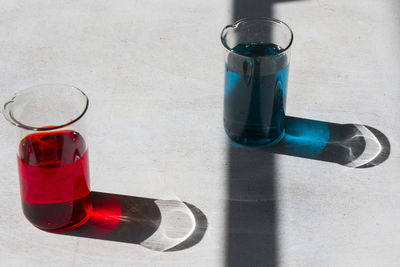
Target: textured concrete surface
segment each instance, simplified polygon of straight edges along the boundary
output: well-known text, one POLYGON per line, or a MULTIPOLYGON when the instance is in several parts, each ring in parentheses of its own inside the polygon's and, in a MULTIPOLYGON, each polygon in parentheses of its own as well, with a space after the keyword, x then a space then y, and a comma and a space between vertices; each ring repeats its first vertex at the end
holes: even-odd
POLYGON ((224 66, 224 51, 219 39, 220 30, 231 21, 237 3, 226 0, 220 1, 137 0, 131 1, 3 1, 0 5, 0 100, 3 104, 14 92, 36 84, 59 82, 78 86, 87 93, 91 101, 87 118, 89 137, 92 190, 155 200, 165 229, 139 244, 76 236, 52 234, 38 230, 24 218, 21 210, 15 152, 15 130, 4 119, 0 121, 0 265, 5 266, 317 266, 400 266, 400 154, 399 150, 400 54, 400 4, 397 0, 367 1, 323 0, 275 1, 268 13, 290 24, 295 34, 292 56, 287 106, 288 114, 293 117, 337 124, 359 124, 371 126, 386 135, 390 143, 390 154, 387 160, 376 166, 368 168, 351 168, 336 163, 335 154, 328 160, 311 159, 289 151, 245 151, 231 146, 225 136, 222 125, 224 66), (167 252, 174 240, 179 244, 189 235, 196 234, 195 219, 181 201, 194 206, 204 214, 207 224, 203 224, 204 235, 186 249, 182 246, 167 252), (175 218, 164 214, 168 209, 176 211, 175 218))

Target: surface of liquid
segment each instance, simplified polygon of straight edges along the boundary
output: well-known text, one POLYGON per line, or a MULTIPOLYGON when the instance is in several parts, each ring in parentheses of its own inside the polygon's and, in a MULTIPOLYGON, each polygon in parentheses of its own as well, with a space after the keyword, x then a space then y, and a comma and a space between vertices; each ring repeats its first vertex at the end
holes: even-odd
POLYGON ((18 163, 23 211, 28 220, 37 227, 44 230, 57 230, 70 228, 79 224, 87 219, 92 209, 92 204, 90 194, 88 152, 83 138, 78 132, 67 130, 54 132, 38 133, 31 134, 27 136, 20 142, 18 154, 18 163))
POLYGON ((274 44, 264 44, 240 44, 233 48, 233 51, 229 53, 226 66, 225 81, 224 114, 224 122, 225 130, 230 138, 239 143, 246 145, 270 145, 279 141, 284 135, 284 127, 287 84, 289 67, 287 55, 284 53, 280 54, 284 49, 274 44))

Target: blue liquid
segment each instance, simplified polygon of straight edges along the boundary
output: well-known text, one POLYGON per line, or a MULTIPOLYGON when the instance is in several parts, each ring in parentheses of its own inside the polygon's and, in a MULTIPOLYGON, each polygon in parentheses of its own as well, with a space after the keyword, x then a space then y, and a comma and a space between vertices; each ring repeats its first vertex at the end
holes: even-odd
POLYGON ((284 136, 285 111, 289 65, 289 60, 286 53, 279 54, 283 49, 274 44, 239 44, 229 53, 226 64, 225 85, 224 110, 224 124, 225 130, 229 137, 234 141, 244 145, 257 146, 271 145, 280 141, 284 136))

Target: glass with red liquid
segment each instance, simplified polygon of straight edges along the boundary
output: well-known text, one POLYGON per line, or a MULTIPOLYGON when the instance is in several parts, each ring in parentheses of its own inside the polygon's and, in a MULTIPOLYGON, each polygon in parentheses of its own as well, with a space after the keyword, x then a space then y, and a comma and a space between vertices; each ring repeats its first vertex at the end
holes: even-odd
POLYGON ((92 209, 89 174, 88 152, 83 123, 88 106, 88 98, 81 90, 72 86, 56 84, 47 84, 26 89, 18 93, 8 102, 4 106, 4 115, 6 119, 18 128, 18 135, 17 158, 23 212, 25 216, 34 226, 47 231, 59 231, 68 230, 80 226, 89 219, 92 209))

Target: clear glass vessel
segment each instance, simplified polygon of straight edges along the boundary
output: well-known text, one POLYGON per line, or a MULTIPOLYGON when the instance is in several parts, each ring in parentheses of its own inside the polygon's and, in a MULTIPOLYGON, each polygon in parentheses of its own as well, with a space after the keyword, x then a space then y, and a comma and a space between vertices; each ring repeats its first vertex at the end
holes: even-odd
POLYGON ((256 18, 254 19, 242 19, 224 28, 221 34, 221 42, 227 50, 225 65, 224 125, 227 135, 234 141, 241 144, 251 146, 268 146, 279 142, 285 135, 284 123, 290 57, 290 48, 293 41, 293 34, 288 25, 278 20, 269 18, 256 18))
POLYGON ((16 93, 13 98, 4 105, 3 116, 17 128, 17 159, 23 212, 28 220, 35 226, 43 230, 52 231, 61 231, 76 227, 84 223, 90 216, 92 209, 92 203, 90 193, 90 186, 88 152, 87 144, 85 139, 84 116, 88 108, 88 98, 81 90, 75 87, 61 84, 47 84, 29 88, 16 93))

